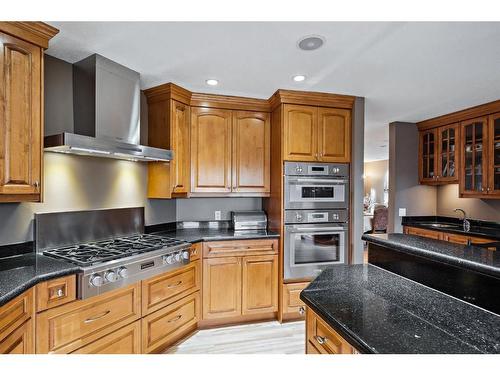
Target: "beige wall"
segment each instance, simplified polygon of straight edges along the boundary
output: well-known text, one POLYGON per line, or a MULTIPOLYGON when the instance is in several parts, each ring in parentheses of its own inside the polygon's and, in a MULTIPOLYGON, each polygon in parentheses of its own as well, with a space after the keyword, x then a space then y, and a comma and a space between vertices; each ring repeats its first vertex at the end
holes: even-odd
POLYGON ((461 217, 461 214, 452 211, 456 208, 461 208, 465 210, 469 217, 475 219, 500 222, 500 200, 485 200, 470 198, 459 198, 458 184, 454 184, 437 187, 437 215, 444 216, 450 216, 461 217))
POLYGON ((384 188, 388 186, 388 176, 389 160, 380 160, 376 161, 368 162, 364 163, 364 191, 365 197, 367 194, 371 195, 374 203, 389 203, 384 201, 384 188))

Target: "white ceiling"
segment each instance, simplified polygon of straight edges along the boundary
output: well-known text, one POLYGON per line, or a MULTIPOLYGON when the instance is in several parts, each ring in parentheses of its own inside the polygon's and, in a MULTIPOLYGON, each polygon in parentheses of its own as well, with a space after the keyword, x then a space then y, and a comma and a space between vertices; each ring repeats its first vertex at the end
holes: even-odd
POLYGON ((194 91, 267 98, 278 88, 319 91, 364 96, 366 101, 365 161, 388 158, 388 124, 393 121, 417 121, 500 98, 500 23, 429 23, 273 22, 265 23, 243 22, 236 23, 168 22, 49 22, 61 31, 51 42, 48 54, 73 63, 93 53, 98 53, 141 73, 141 88, 147 88, 170 81, 194 91), (327 39, 322 49, 310 52, 300 51, 296 45, 298 38, 317 33, 327 39), (217 78, 221 83, 216 88, 205 85, 206 78, 217 78), (296 74, 307 75, 305 82, 296 83, 290 78, 296 74))

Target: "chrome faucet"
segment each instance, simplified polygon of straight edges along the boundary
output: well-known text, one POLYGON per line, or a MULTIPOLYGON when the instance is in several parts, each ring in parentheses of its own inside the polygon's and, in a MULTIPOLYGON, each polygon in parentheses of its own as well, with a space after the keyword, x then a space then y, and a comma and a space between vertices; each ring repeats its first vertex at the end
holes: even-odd
POLYGON ((467 218, 466 212, 463 209, 457 208, 453 210, 455 211, 453 212, 461 212, 463 215, 463 228, 465 232, 469 232, 470 230, 470 223, 468 219, 467 218))

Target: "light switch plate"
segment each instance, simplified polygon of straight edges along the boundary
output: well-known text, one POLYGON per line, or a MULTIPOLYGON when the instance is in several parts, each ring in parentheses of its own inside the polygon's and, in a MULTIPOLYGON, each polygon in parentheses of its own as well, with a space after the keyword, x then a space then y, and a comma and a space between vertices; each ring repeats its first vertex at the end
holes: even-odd
POLYGON ((405 216, 406 216, 406 208, 399 208, 399 215, 400 217, 405 216))
POLYGON ((216 211, 214 212, 215 216, 215 220, 221 220, 221 211, 216 211))

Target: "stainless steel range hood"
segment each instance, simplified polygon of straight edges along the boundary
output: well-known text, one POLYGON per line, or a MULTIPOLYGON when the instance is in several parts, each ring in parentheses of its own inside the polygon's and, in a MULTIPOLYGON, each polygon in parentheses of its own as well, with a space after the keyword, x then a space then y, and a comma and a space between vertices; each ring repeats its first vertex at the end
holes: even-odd
POLYGON ((140 145, 140 88, 139 83, 140 77, 138 73, 99 55, 95 54, 74 64, 73 65, 73 124, 69 124, 62 133, 59 129, 51 129, 51 124, 47 122, 45 132, 45 151, 139 161, 170 161, 173 157, 173 151, 140 145))

